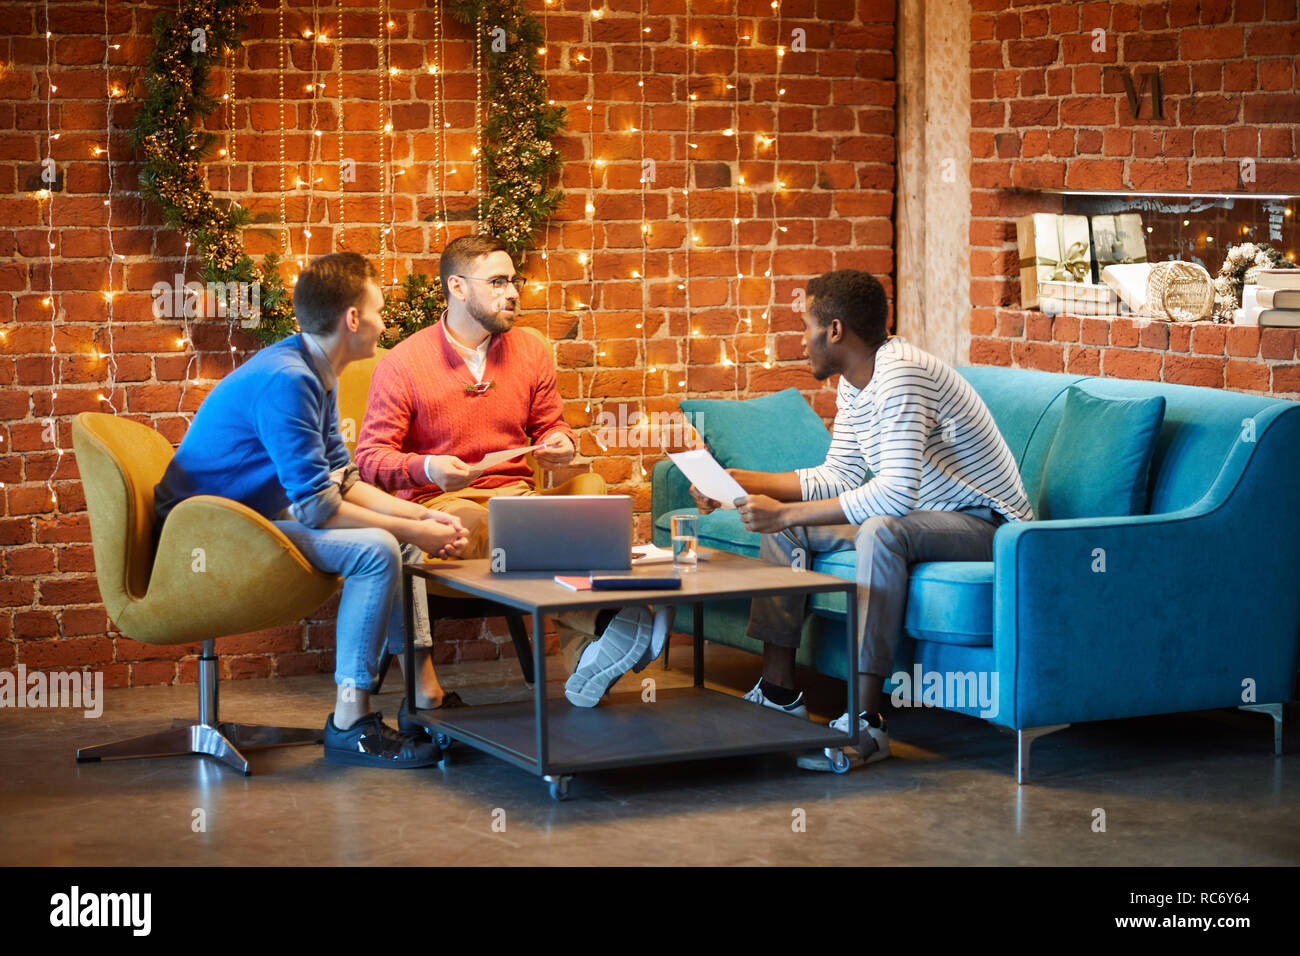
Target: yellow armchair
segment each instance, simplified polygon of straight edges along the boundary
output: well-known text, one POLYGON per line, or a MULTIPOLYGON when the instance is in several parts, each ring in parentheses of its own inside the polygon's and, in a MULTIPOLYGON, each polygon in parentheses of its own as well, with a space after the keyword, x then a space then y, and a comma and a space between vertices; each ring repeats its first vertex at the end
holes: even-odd
POLYGON ((236 501, 213 496, 197 496, 181 502, 171 511, 154 550, 154 490, 174 452, 169 442, 153 429, 121 417, 83 412, 73 423, 73 443, 86 497, 98 585, 108 616, 125 636, 144 643, 166 645, 200 643, 198 721, 176 720, 170 730, 121 742, 79 749, 77 761, 205 753, 248 775, 249 766, 239 749, 321 741, 320 730, 220 723, 215 638, 296 622, 327 602, 341 583, 337 577, 317 571, 271 521, 236 501))

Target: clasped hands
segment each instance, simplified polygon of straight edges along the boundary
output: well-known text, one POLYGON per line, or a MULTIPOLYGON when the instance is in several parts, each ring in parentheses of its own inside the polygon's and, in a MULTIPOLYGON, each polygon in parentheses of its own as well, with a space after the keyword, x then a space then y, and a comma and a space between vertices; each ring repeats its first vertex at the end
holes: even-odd
POLYGON ((420 508, 420 514, 411 516, 414 524, 410 537, 411 541, 432 558, 451 558, 459 556, 468 543, 468 532, 457 517, 448 513, 420 508))

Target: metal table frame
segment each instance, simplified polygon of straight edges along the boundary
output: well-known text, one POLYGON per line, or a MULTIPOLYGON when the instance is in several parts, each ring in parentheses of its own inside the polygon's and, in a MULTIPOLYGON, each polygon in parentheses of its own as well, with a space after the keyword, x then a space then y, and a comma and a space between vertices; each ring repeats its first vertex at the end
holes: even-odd
MULTIPOLYGON (((556 600, 536 603, 509 593, 512 579, 538 580, 538 574, 505 573, 492 576, 495 587, 485 587, 458 579, 454 569, 480 564, 486 567, 488 560, 467 561, 404 565, 402 588, 406 637, 404 644, 406 708, 410 720, 426 727, 440 741, 458 740, 538 775, 549 783, 553 798, 567 799, 569 778, 575 773, 629 766, 790 750, 788 741, 772 743, 747 739, 732 746, 706 747, 664 755, 642 753, 620 758, 558 764, 551 759, 546 670, 545 616, 576 609, 618 608, 630 604, 693 605, 693 694, 716 694, 734 700, 737 707, 755 708, 781 720, 791 717, 704 687, 703 601, 789 594, 793 583, 805 595, 843 591, 846 599, 846 662, 856 660, 856 583, 812 571, 787 571, 796 579, 780 587, 757 588, 741 593, 719 587, 718 594, 670 590, 571 592, 583 598, 576 604, 565 597, 570 593, 553 584, 556 600), (534 683, 535 756, 457 725, 458 718, 477 707, 418 712, 415 707, 415 672, 412 633, 412 590, 406 578, 416 574, 460 592, 518 610, 532 617, 532 644, 534 683)), ((858 744, 857 723, 853 721, 848 735, 817 724, 809 725, 822 731, 799 740, 799 746, 841 748, 858 744)), ((847 713, 858 712, 857 680, 846 679, 847 713)), ((725 552, 712 552, 730 563, 739 559, 771 570, 773 565, 725 552)))

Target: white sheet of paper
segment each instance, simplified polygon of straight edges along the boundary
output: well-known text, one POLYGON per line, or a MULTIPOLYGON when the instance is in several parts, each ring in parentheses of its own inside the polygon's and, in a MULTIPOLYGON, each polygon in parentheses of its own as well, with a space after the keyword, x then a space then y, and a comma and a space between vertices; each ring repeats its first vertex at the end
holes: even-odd
POLYGON ((706 449, 696 449, 689 451, 669 454, 670 459, 696 488, 704 495, 719 502, 724 509, 734 509, 733 500, 745 496, 747 492, 722 467, 706 449))
MULTIPOLYGON (((653 564, 668 563, 673 562, 673 553, 671 549, 659 547, 653 544, 633 546, 632 551, 632 562, 634 566, 641 566, 653 564)), ((697 549, 697 560, 707 560, 709 555, 708 549, 697 549)))
POLYGON ((493 466, 522 456, 527 453, 543 446, 539 445, 531 445, 489 453, 481 461, 467 464, 473 469, 485 469, 493 466))

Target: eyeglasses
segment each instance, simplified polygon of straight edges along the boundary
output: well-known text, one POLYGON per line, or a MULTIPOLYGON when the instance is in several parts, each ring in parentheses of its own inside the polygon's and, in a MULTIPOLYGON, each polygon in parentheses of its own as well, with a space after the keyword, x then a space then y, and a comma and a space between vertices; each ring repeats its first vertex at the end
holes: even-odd
POLYGON ((513 284, 517 290, 522 291, 527 282, 527 278, 521 275, 516 275, 508 278, 500 276, 489 278, 485 278, 455 274, 460 278, 486 282, 490 284, 495 292, 503 292, 507 284, 513 284))

